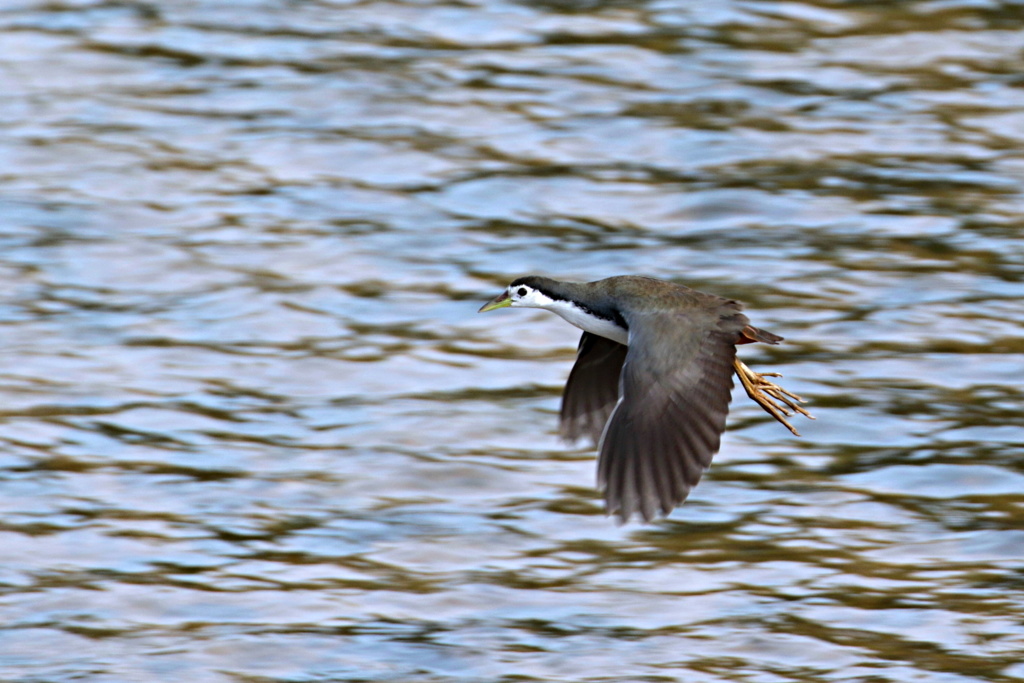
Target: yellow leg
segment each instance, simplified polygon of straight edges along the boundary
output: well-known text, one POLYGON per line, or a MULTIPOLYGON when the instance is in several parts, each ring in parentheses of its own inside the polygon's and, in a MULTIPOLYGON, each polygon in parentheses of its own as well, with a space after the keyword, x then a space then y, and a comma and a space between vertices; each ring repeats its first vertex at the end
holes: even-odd
POLYGON ((733 364, 736 372, 748 396, 757 403, 774 418, 786 427, 795 435, 799 436, 799 432, 785 418, 799 413, 810 419, 815 419, 810 413, 796 403, 807 401, 764 378, 769 377, 780 377, 780 373, 756 373, 737 358, 733 364))

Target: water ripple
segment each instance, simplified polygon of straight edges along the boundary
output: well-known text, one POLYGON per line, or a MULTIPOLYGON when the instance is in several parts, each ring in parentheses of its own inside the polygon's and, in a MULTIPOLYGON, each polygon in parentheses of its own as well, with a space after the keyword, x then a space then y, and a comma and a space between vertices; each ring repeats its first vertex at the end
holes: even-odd
POLYGON ((1020 294, 1024 268, 1019 4, 1002 0, 903 3, 538 1, 246 3, 22 2, 0 9, 5 105, 0 115, 0 315, 6 351, 0 364, 0 529, 8 558, 0 570, 0 670, 8 680, 384 681, 876 681, 944 683, 1021 680, 1024 606, 1020 294), (474 314, 510 278, 527 272, 587 280, 623 272, 660 276, 745 301, 753 321, 788 338, 781 347, 740 349, 755 369, 784 371, 786 386, 811 399, 817 419, 793 439, 738 393, 717 462, 683 508, 654 525, 620 527, 603 515, 591 449, 556 438, 557 406, 578 335, 546 313, 474 314))

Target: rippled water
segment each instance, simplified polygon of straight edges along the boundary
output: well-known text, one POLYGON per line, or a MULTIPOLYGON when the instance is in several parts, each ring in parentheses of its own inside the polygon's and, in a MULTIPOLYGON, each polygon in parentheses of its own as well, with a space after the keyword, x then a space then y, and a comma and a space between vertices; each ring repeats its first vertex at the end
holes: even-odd
POLYGON ((725 681, 1004 682, 1024 679, 1024 333, 1024 4, 986 0, 875 3, 534 1, 400 2, 195 0, 171 3, 5 2, 0 9, 0 330, 0 530, 0 678, 11 681, 725 681), (664 522, 619 527, 601 511, 591 449, 567 447, 556 438, 557 406, 578 334, 549 313, 523 311, 474 314, 514 276, 532 273, 587 280, 626 272, 664 277, 747 302, 751 321, 788 338, 782 347, 744 346, 740 355, 756 369, 781 371, 818 417, 793 438, 738 392, 721 454, 691 499, 664 522))

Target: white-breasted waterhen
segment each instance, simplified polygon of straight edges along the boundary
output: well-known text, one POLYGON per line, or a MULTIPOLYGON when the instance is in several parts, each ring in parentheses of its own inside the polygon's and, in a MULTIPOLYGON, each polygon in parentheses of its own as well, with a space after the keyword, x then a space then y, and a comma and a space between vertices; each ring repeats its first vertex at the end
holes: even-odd
POLYGON ((507 289, 480 309, 480 313, 504 307, 530 307, 552 311, 583 331, 575 362, 564 390, 560 419, 560 433, 570 441, 589 436, 599 446, 598 485, 603 489, 607 512, 627 522, 636 512, 647 522, 659 514, 667 515, 687 497, 717 453, 731 398, 732 374, 737 374, 748 396, 793 433, 799 435, 786 418, 797 413, 814 418, 797 404, 805 400, 766 379, 778 373, 755 373, 736 357, 736 345, 754 342, 777 344, 783 338, 750 325, 738 302, 662 280, 636 276, 618 276, 592 282, 568 282, 535 276, 517 278, 507 289))

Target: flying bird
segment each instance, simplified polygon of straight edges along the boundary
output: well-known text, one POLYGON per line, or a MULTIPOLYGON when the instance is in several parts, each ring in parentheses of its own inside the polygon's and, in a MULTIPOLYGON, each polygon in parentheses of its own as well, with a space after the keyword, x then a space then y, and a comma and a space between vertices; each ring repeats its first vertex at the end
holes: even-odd
POLYGON ((800 404, 805 400, 766 379, 778 373, 755 373, 736 357, 736 345, 755 342, 777 344, 784 338, 751 325, 738 302, 662 280, 637 276, 618 276, 592 282, 570 282, 535 276, 520 277, 478 312, 507 307, 541 308, 555 313, 584 332, 563 394, 560 415, 560 432, 567 440, 590 438, 598 447, 598 486, 603 490, 607 513, 627 522, 637 513, 645 521, 668 514, 686 499, 719 449, 731 397, 732 375, 736 373, 748 396, 794 434, 799 435, 786 418, 797 413, 813 418, 800 404))

